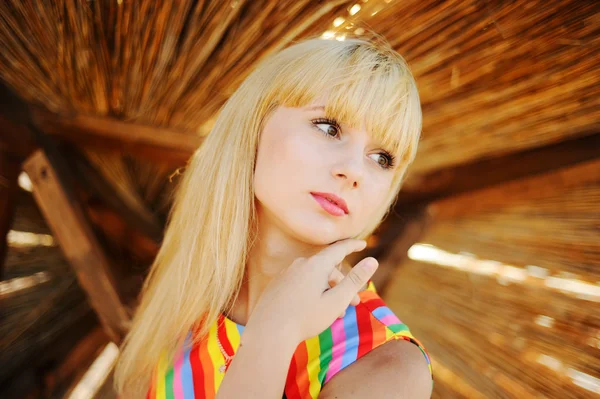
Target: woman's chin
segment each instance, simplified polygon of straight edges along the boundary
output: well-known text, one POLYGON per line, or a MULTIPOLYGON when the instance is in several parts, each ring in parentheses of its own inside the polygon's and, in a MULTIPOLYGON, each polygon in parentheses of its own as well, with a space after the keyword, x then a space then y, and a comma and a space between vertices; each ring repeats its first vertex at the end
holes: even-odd
POLYGON ((332 226, 327 223, 320 224, 316 223, 314 224, 299 226, 295 230, 297 238, 301 241, 311 245, 321 246, 330 245, 330 244, 343 239, 350 238, 347 232, 340 228, 340 226, 332 226))

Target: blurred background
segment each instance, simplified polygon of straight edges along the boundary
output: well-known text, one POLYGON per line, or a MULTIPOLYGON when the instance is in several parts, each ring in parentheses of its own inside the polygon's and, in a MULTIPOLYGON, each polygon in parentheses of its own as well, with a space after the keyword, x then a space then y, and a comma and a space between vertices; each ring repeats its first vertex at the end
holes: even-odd
POLYGON ((209 131, 221 106, 260 59, 300 39, 320 35, 334 41, 376 32, 385 37, 410 64, 420 91, 425 121, 418 155, 391 215, 369 241, 368 254, 379 258, 381 266, 373 280, 383 298, 430 352, 435 381, 433 398, 598 398, 600 389, 600 2, 589 0, 462 0, 208 1, 94 0, 1 0, 0 11, 0 397, 4 398, 112 398, 111 372, 130 319, 143 278, 158 249, 170 203, 169 196, 187 160, 209 131))

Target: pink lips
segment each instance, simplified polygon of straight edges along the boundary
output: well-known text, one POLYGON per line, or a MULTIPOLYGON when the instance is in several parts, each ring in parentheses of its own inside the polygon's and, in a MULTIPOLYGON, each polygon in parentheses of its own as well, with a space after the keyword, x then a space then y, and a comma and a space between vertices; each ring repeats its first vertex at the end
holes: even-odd
POLYGON ((345 215, 349 213, 346 203, 342 198, 335 195, 331 193, 311 192, 311 194, 315 200, 319 203, 324 210, 331 214, 335 216, 341 216, 345 215))

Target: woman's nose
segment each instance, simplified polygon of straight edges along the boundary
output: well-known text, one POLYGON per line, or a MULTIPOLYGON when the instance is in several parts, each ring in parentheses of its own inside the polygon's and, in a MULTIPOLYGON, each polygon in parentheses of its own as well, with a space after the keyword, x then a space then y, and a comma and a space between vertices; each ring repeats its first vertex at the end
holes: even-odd
POLYGON ((358 187, 362 182, 364 172, 362 150, 360 156, 355 154, 349 154, 346 156, 333 166, 332 170, 332 174, 335 178, 344 180, 346 184, 354 188, 358 187))

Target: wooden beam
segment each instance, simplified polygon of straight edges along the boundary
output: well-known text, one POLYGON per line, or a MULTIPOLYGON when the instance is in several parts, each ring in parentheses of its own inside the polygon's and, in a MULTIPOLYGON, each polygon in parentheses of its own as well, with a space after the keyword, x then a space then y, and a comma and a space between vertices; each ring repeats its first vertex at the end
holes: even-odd
POLYGON ((600 132, 590 135, 560 142, 543 147, 505 155, 497 158, 481 160, 433 172, 423 176, 409 176, 398 198, 395 211, 400 212, 412 204, 428 202, 487 187, 501 183, 547 172, 590 160, 597 156, 600 145, 600 132))
POLYGON ((62 146, 61 150, 70 166, 74 176, 77 181, 87 192, 96 197, 118 214, 123 219, 125 223, 152 240, 156 243, 160 243, 162 240, 164 225, 150 210, 136 202, 114 186, 114 184, 107 179, 90 163, 86 157, 74 148, 69 146, 62 146))
MULTIPOLYGON (((0 132, 0 151, 4 148, 24 159, 40 147, 45 148, 47 154, 49 146, 60 152, 53 163, 66 164, 61 168, 74 177, 86 192, 99 199, 113 210, 129 225, 158 244, 162 239, 164 223, 148 210, 128 198, 92 166, 89 161, 74 148, 65 143, 61 145, 53 140, 49 140, 43 132, 46 127, 50 130, 71 124, 77 124, 77 120, 82 120, 86 123, 91 123, 89 119, 100 120, 97 131, 92 131, 92 135, 100 131, 104 134, 116 136, 123 133, 124 140, 131 140, 125 133, 132 128, 144 138, 142 141, 165 142, 172 148, 187 154, 192 155, 194 148, 192 144, 200 137, 189 134, 177 133, 185 138, 169 136, 172 131, 144 126, 138 129, 137 125, 130 124, 110 119, 90 117, 72 118, 63 120, 57 115, 27 104, 0 81, 0 132)), ((70 140, 78 143, 78 138, 82 138, 84 143, 88 134, 79 130, 71 130, 78 134, 70 140)), ((111 148, 111 138, 105 136, 98 148, 111 148)), ((134 152, 140 150, 143 155, 144 145, 133 148, 134 152)), ((160 156, 154 160, 161 160, 160 156)), ((118 146, 112 149, 123 148, 118 146)))
POLYGON ((93 231, 80 204, 73 195, 66 173, 62 168, 60 164, 56 165, 50 162, 49 158, 44 151, 38 149, 24 164, 24 169, 28 174, 32 182, 33 192, 35 198, 66 258, 73 267, 80 283, 88 296, 91 304, 97 313, 105 330, 113 341, 120 342, 128 328, 130 317, 118 294, 110 264, 93 231))
POLYGON ((123 250, 123 243, 126 243, 127 251, 136 257, 140 263, 148 264, 152 262, 156 256, 160 248, 160 243, 139 232, 139 231, 129 224, 117 213, 112 209, 100 203, 88 204, 87 210, 90 219, 99 231, 100 231, 117 246, 123 250))
POLYGON ((20 170, 20 164, 19 159, 0 150, 0 280, 4 280, 4 262, 6 257, 7 247, 7 235, 14 219, 15 211, 16 199, 18 191, 18 177, 20 170))
POLYGON ((123 153, 157 162, 161 162, 175 166, 185 165, 188 160, 197 148, 201 145, 203 138, 194 132, 184 132, 163 128, 124 122, 117 119, 87 115, 58 115, 39 109, 32 109, 31 114, 32 122, 37 128, 47 134, 55 136, 80 146, 123 153))

